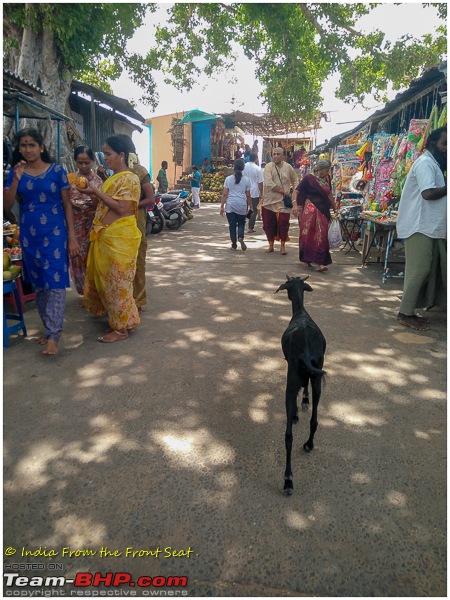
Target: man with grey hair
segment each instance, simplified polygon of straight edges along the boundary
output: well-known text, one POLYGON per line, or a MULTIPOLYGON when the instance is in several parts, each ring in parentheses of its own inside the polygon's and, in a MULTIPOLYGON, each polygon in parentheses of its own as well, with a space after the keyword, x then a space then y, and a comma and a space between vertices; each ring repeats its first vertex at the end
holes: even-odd
POLYGON ((262 209, 263 227, 266 234, 269 246, 266 252, 274 252, 274 241, 279 239, 281 244, 280 251, 282 255, 287 254, 285 243, 289 239, 288 235, 292 202, 290 203, 290 207, 286 205, 291 196, 291 188, 295 189, 298 182, 298 177, 293 167, 284 161, 284 150, 280 147, 275 147, 272 153, 272 162, 268 163, 264 169, 264 188, 262 204, 262 209))

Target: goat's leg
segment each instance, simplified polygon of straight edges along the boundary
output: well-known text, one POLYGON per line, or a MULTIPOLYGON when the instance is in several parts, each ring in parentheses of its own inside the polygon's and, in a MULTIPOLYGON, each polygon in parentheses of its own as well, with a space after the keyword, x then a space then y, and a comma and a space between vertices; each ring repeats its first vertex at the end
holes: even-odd
POLYGON ((303 411, 309 409, 309 393, 308 389, 309 381, 309 377, 308 377, 303 387, 302 407, 303 411))
POLYGON ((300 387, 300 383, 296 374, 291 374, 288 369, 288 382, 286 388, 286 409, 287 423, 285 435, 286 461, 286 466, 284 478, 284 492, 288 495, 292 494, 293 488, 293 477, 291 465, 291 456, 293 439, 292 428, 296 415, 298 419, 297 397, 300 387))
POLYGON ((321 392, 321 376, 311 376, 312 396, 312 412, 310 422, 310 434, 308 439, 303 447, 306 452, 309 452, 313 450, 314 446, 313 442, 315 433, 317 429, 318 423, 317 417, 318 411, 318 405, 320 400, 321 392))

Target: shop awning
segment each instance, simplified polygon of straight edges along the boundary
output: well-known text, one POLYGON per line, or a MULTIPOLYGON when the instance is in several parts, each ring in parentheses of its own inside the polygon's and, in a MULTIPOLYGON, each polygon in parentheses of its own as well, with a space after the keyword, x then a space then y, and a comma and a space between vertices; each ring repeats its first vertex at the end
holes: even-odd
POLYGON ((3 93, 3 115, 10 118, 19 119, 49 119, 59 121, 70 121, 71 118, 55 110, 50 108, 31 97, 20 92, 13 93, 3 93))
POLYGON ((186 113, 178 124, 181 125, 188 123, 207 121, 220 118, 216 115, 207 113, 198 109, 193 109, 186 113))

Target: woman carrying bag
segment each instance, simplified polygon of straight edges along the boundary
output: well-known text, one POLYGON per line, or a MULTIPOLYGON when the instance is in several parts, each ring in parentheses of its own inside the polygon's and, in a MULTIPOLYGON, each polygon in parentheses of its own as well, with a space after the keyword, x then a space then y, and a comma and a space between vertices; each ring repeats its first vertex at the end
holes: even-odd
POLYGON ((309 267, 314 263, 318 265, 315 271, 322 272, 328 271, 328 265, 332 263, 328 233, 329 225, 332 218, 330 209, 336 210, 336 204, 331 192, 329 174, 331 167, 331 162, 327 159, 320 159, 314 169, 314 174, 309 174, 304 177, 293 193, 293 215, 299 219, 299 259, 309 267))

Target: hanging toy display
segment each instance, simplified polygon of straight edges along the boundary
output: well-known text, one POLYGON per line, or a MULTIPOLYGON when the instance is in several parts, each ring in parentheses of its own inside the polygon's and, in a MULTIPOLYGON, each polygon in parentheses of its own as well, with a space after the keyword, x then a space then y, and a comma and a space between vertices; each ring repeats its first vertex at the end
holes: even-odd
POLYGON ((445 104, 443 108, 437 124, 437 128, 439 128, 445 126, 447 123, 447 104, 445 104))

